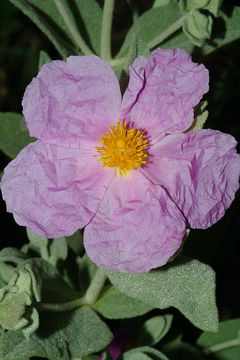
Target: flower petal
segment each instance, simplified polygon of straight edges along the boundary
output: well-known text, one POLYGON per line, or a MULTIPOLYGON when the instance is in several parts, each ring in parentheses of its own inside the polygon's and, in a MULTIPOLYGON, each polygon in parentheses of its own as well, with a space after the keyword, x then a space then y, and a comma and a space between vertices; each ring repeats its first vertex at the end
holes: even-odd
POLYGON ((158 49, 151 54, 149 59, 142 57, 137 58, 130 68, 130 81, 123 98, 121 117, 122 120, 130 121, 135 127, 141 130, 144 129, 151 138, 157 140, 167 134, 171 134, 184 131, 190 127, 194 119, 193 112, 193 107, 198 104, 204 93, 208 92, 208 71, 204 66, 192 62, 191 57, 185 50, 177 49, 172 50, 158 49))
POLYGON ((42 66, 39 73, 28 86, 25 92, 23 100, 23 111, 30 134, 30 135, 39 139, 75 135, 83 137, 89 137, 95 141, 106 132, 112 124, 118 120, 119 116, 121 97, 118 81, 112 69, 108 63, 101 59, 93 55, 86 56, 70 56, 66 62, 62 61, 53 61, 42 66))
POLYGON ((35 233, 40 236, 46 236, 50 238, 73 234, 76 230, 85 226, 91 219, 94 215, 103 197, 107 187, 114 173, 113 171, 108 171, 101 166, 93 155, 93 150, 75 149, 65 148, 61 146, 51 145, 37 141, 24 148, 13 161, 8 164, 3 175, 1 185, 4 200, 6 201, 8 212, 12 212, 16 221, 19 225, 27 226, 35 233))
POLYGON ((115 178, 109 187, 99 208, 95 216, 85 229, 84 236, 84 242, 86 250, 91 260, 101 267, 128 272, 147 272, 151 269, 164 265, 180 246, 185 230, 185 220, 181 213, 168 196, 164 189, 159 186, 153 186, 142 174, 133 169, 129 178, 125 177, 119 177, 115 178))
POLYGON ((234 199, 235 193, 239 187, 240 163, 240 157, 236 152, 236 140, 230 135, 208 129, 197 131, 192 131, 185 134, 170 135, 165 137, 160 143, 152 147, 152 151, 151 162, 142 170, 147 177, 156 184, 164 186, 172 199, 183 213, 188 221, 191 228, 206 228, 217 222, 223 215, 234 199))

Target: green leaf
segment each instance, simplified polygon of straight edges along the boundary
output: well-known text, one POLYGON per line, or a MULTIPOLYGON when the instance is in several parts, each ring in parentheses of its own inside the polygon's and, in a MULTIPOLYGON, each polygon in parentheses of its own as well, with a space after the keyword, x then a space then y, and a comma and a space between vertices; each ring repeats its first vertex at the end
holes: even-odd
POLYGON ((211 43, 210 41, 205 44, 202 49, 203 54, 208 54, 214 51, 220 47, 233 41, 240 38, 240 7, 235 7, 228 5, 223 5, 220 10, 218 19, 215 21, 213 29, 211 43))
POLYGON ((128 85, 129 81, 129 67, 134 61, 138 56, 144 56, 149 57, 150 53, 150 52, 147 47, 143 40, 136 34, 138 33, 133 32, 132 37, 129 48, 128 53, 122 66, 122 64, 121 63, 119 67, 115 67, 114 69, 118 77, 120 77, 119 83, 120 83, 121 92, 124 93, 128 85))
POLYGON ((130 8, 132 14, 133 22, 135 22, 135 21, 139 16, 139 12, 136 0, 127 0, 127 2, 130 8))
POLYGON ((45 260, 38 258, 33 259, 29 259, 26 263, 28 263, 31 267, 37 276, 38 280, 37 282, 41 288, 42 301, 48 303, 61 303, 69 301, 75 299, 80 294, 71 289, 63 279, 57 269, 45 260))
POLYGON ((45 64, 51 61, 51 58, 50 57, 45 51, 41 50, 39 56, 39 60, 38 65, 39 71, 41 67, 45 64))
POLYGON ((136 339, 136 343, 138 346, 143 345, 154 345, 156 344, 166 335, 170 328, 172 323, 173 316, 169 314, 164 315, 156 316, 155 316, 145 321, 141 326, 137 328, 137 331, 135 335, 136 339))
POLYGON ((211 13, 216 17, 218 16, 219 9, 223 1, 224 0, 211 0, 207 2, 209 3, 203 8, 209 11, 211 13))
POLYGON ((84 357, 83 360, 98 360, 99 356, 95 355, 91 355, 84 357))
POLYGON ((15 330, 26 326, 28 322, 24 317, 25 312, 25 308, 31 304, 31 301, 26 293, 22 292, 16 294, 14 290, 9 289, 7 295, 5 295, 5 288, 0 289, 0 323, 3 329, 15 330))
POLYGON ((239 360, 240 356, 240 318, 225 321, 220 323, 219 327, 219 331, 217 334, 205 333, 201 334, 197 341, 197 345, 202 348, 205 354, 214 354, 216 357, 216 359, 227 360, 239 360))
MULTIPOLYGON (((64 59, 69 55, 80 54, 80 51, 76 42, 66 25, 56 6, 55 1, 43 0, 9 0, 26 15, 43 31, 59 52, 64 59)), ((102 17, 102 12, 100 7, 95 0, 88 0, 87 2, 83 0, 74 0, 70 2, 63 0, 63 4, 72 22, 78 29, 82 35, 87 41, 92 48, 99 52, 102 17)))
POLYGON ((14 268, 14 267, 0 260, 0 275, 1 287, 7 284, 12 276, 12 275, 14 268))
POLYGON ((39 236, 31 232, 32 231, 28 228, 26 228, 27 235, 30 242, 30 245, 33 250, 40 254, 43 259, 48 261, 49 260, 48 245, 48 238, 43 236, 39 236))
POLYGON ((167 5, 170 1, 171 0, 155 0, 153 6, 153 8, 167 5))
POLYGON ((23 329, 24 334, 27 338, 39 327, 39 319, 37 310, 33 307, 33 303, 40 301, 40 290, 35 275, 35 270, 32 269, 29 263, 25 263, 16 269, 15 269, 9 282, 9 283, 0 290, 0 324, 4 329, 13 330, 23 329))
MULTIPOLYGON (((127 55, 129 47, 130 42, 132 38, 134 32, 136 32, 146 45, 153 39, 164 31, 171 25, 178 20, 181 16, 177 3, 172 2, 167 5, 153 8, 148 11, 144 12, 136 21, 129 31, 121 48, 117 58, 120 58, 127 55)), ((180 47, 185 49, 191 51, 193 47, 191 43, 182 32, 179 31, 169 38, 164 41, 160 46, 162 48, 173 48, 180 47)))
POLYGON ((77 50, 72 41, 71 36, 67 30, 63 20, 58 11, 55 5, 54 1, 44 0, 39 1, 37 0, 8 0, 32 20, 49 39, 53 44, 56 48, 62 57, 65 58, 70 55, 77 54, 77 50))
POLYGON ((221 5, 222 1, 223 0, 180 0, 180 1, 179 5, 182 13, 190 12, 193 9, 198 9, 207 10, 216 17, 218 15, 218 11, 221 5))
POLYGON ((122 356, 122 360, 138 360, 142 359, 143 360, 147 359, 160 360, 168 360, 168 359, 163 353, 158 350, 157 350, 154 348, 146 346, 142 346, 142 347, 135 348, 129 351, 125 352, 122 356))
POLYGON ((85 254, 82 258, 78 259, 79 275, 79 283, 81 290, 84 293, 86 291, 90 284, 94 276, 97 269, 97 265, 92 262, 88 257, 86 253, 85 254))
MULTIPOLYGON (((1 275, 0 275, 0 289, 6 285, 5 281, 1 278, 1 275)), ((0 268, 1 268, 1 265, 0 265, 0 268)), ((0 272, 0 274, 2 273, 0 272)), ((1 270, 0 271, 1 271, 1 270)))
POLYGON ((19 267, 15 269, 12 277, 9 282, 10 287, 11 286, 17 286, 20 291, 23 291, 30 296, 35 300, 38 302, 41 300, 41 291, 39 279, 39 274, 38 269, 37 269, 33 266, 33 262, 29 261, 26 261, 26 262, 20 265, 19 266, 19 267))
POLYGON ((97 53, 95 54, 100 54, 100 41, 102 22, 102 10, 97 1, 95 0, 75 0, 72 3, 72 9, 74 13, 77 25, 79 23, 79 29, 84 39, 88 42, 90 47, 97 53))
POLYGON ((206 110, 206 109, 208 102, 206 101, 201 101, 194 109, 194 121, 190 128, 185 131, 186 132, 188 132, 192 130, 201 130, 203 127, 208 117, 208 110, 206 110))
POLYGON ((215 300, 215 273, 210 267, 196 260, 179 256, 176 260, 162 268, 144 274, 126 273, 117 272, 112 270, 105 270, 106 273, 110 280, 117 289, 129 296, 143 301, 157 308, 164 309, 173 306, 178 309, 196 326, 203 330, 216 332, 218 328, 218 315, 215 300))
POLYGON ((112 340, 112 335, 106 324, 96 315, 94 311, 87 307, 82 307, 77 310, 59 313, 41 314, 39 329, 32 335, 29 341, 26 340, 21 331, 10 332, 4 332, 0 340, 0 356, 5 360, 26 360, 27 358, 35 356, 40 357, 44 357, 56 360, 69 360, 102 350, 112 340))
MULTIPOLYGON (((101 360, 112 360, 112 357, 109 352, 107 348, 102 354, 102 356, 101 360)), ((100 358, 98 356, 97 360, 100 358)))
POLYGON ((68 253, 68 249, 67 242, 65 237, 61 237, 59 238, 53 239, 49 249, 50 253, 49 261, 53 266, 57 266, 57 264, 61 259, 62 261, 66 260, 68 253))
POLYGON ((206 110, 206 109, 208 102, 206 101, 201 101, 194 109, 194 125, 192 129, 193 130, 201 130, 203 127, 208 117, 208 110, 206 110))
POLYGON ((153 359, 151 358, 145 354, 137 351, 136 352, 128 353, 126 353, 123 357, 124 360, 149 360, 153 359))
POLYGON ((183 343, 182 340, 178 346, 174 346, 168 351, 166 350, 166 346, 163 345, 164 351, 169 357, 170 359, 174 359, 193 360, 204 360, 205 358, 200 350, 196 347, 191 344, 184 342, 183 343))
POLYGON ((0 148, 5 154, 11 158, 15 158, 19 151, 31 142, 35 140, 29 136, 27 128, 25 124, 24 118, 21 114, 8 112, 6 113, 0 112, 0 148))
POLYGON ((150 54, 150 52, 146 46, 141 38, 134 32, 131 40, 128 52, 128 54, 125 60, 124 67, 123 65, 124 70, 128 72, 129 67, 134 61, 137 57, 142 55, 145 56, 149 56, 150 54))
POLYGON ((77 230, 74 234, 68 237, 66 237, 67 243, 70 248, 77 254, 80 254, 83 249, 84 249, 83 244, 83 233, 79 230, 77 230))
POLYGON ((153 309, 153 307, 139 300, 134 299, 125 295, 114 288, 111 289, 104 293, 103 295, 94 305, 95 309, 105 317, 111 319, 119 319, 130 318, 145 314, 146 313, 153 309))
POLYGON ((11 262, 16 264, 20 264, 27 259, 27 255, 18 249, 13 247, 6 247, 0 251, 0 261, 7 262, 11 262))

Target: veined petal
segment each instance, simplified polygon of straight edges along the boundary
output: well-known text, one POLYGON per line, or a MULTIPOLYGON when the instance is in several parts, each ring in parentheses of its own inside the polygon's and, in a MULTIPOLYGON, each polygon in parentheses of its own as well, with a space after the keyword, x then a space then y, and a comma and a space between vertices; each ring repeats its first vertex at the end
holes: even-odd
POLYGON ((71 136, 73 135, 96 140, 106 132, 110 126, 118 120, 119 116, 121 97, 118 81, 114 72, 108 63, 94 55, 88 55, 84 56, 70 56, 66 62, 62 61, 53 61, 43 65, 37 77, 33 79, 26 89, 23 100, 23 111, 30 134, 30 135, 39 139, 51 139, 55 137, 71 136))
POLYGON ((155 142, 167 134, 182 132, 190 127, 194 119, 193 112, 194 106, 198 104, 202 97, 208 90, 208 71, 204 66, 192 62, 191 57, 185 50, 177 49, 172 50, 158 49, 151 54, 149 59, 144 57, 138 57, 130 67, 130 79, 128 87, 124 95, 121 111, 121 118, 130 122, 137 128, 141 130, 145 130, 148 136, 155 142))
POLYGON ((185 220, 181 213, 162 187, 152 185, 143 175, 134 169, 128 177, 116 177, 110 185, 93 220, 85 227, 84 238, 85 248, 91 260, 101 267, 128 272, 147 272, 151 269, 164 265, 168 260, 179 248, 185 231, 185 220))
POLYGON ((217 222, 224 214, 226 210, 231 204, 234 198, 236 192, 239 187, 240 163, 240 157, 236 152, 236 141, 232 136, 214 130, 207 129, 198 131, 192 131, 185 134, 179 134, 166 136, 159 144, 154 145, 151 149, 152 153, 151 162, 141 171, 156 184, 160 184, 168 191, 169 195, 185 216, 191 228, 197 228, 201 229, 206 228, 217 222))
POLYGON ((93 154, 95 150, 85 149, 70 149, 66 147, 54 145, 36 141, 23 149, 13 161, 8 164, 2 178, 1 187, 3 198, 6 202, 8 212, 12 212, 16 221, 19 225, 27 226, 36 234, 42 236, 46 236, 50 238, 73 234, 76 230, 85 226, 91 219, 94 215, 103 197, 107 187, 111 180, 114 172, 110 170, 103 169, 93 154))

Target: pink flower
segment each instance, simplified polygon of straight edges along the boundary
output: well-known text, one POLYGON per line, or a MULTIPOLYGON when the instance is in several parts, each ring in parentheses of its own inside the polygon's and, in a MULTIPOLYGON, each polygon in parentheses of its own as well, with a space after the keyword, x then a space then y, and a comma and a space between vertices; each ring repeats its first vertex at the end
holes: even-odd
POLYGON ((17 223, 28 227, 38 235, 50 238, 73 234, 78 228, 85 227, 84 240, 86 250, 90 258, 99 266, 126 272, 145 272, 165 264, 180 246, 187 225, 192 228, 207 228, 220 219, 230 205, 239 186, 240 160, 236 152, 236 142, 232 136, 213 130, 205 130, 185 132, 193 123, 193 109, 208 90, 208 72, 204 66, 192 62, 189 54, 182 49, 166 50, 158 49, 148 58, 138 57, 130 68, 130 82, 122 100, 117 79, 111 67, 103 60, 95 56, 71 56, 65 61, 54 61, 43 66, 26 90, 23 101, 23 110, 30 135, 39 139, 24 148, 15 159, 6 167, 1 186, 8 211, 13 213, 17 223))

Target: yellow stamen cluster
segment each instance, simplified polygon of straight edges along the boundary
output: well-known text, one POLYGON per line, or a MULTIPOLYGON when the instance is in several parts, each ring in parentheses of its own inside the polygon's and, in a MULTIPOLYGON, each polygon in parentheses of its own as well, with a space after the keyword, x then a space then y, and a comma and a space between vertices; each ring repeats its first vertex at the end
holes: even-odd
POLYGON ((128 129, 125 121, 123 126, 119 121, 115 126, 111 126, 111 129, 101 137, 99 141, 103 146, 96 146, 97 152, 100 157, 99 161, 101 161, 104 167, 115 167, 115 176, 117 172, 122 176, 127 174, 131 170, 135 168, 139 168, 146 163, 147 154, 146 149, 148 145, 148 142, 145 138, 144 134, 139 130, 132 128, 128 129))

